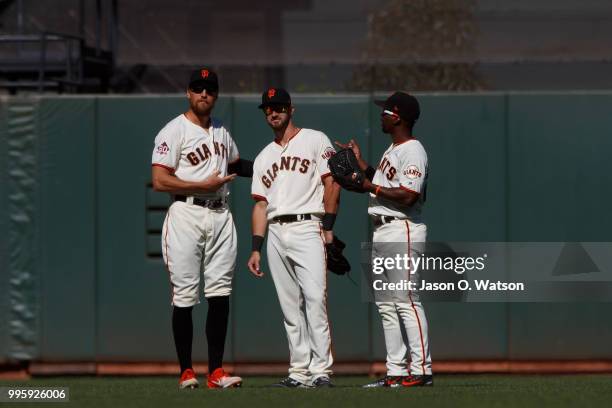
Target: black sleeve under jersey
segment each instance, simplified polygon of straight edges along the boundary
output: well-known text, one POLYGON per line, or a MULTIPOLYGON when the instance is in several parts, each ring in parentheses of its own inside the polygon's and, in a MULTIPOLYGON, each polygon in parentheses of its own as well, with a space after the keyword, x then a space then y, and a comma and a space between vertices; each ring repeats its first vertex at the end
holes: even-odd
POLYGON ((228 165, 228 174, 236 174, 242 177, 252 177, 253 173, 253 161, 243 159, 239 159, 234 162, 228 165))

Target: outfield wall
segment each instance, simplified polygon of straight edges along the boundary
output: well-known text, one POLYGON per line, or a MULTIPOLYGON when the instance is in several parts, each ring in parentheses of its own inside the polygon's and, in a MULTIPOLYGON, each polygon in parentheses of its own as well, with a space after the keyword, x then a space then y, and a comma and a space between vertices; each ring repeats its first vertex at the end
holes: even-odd
MULTIPOLYGON (((70 96, 66 97, 0 98, 0 273, 0 359, 48 361, 175 361, 170 325, 170 289, 166 270, 160 257, 160 230, 167 197, 150 189, 150 160, 155 134, 165 123, 187 108, 184 96, 70 96)), ((431 164, 426 211, 430 241, 612 241, 612 217, 607 216, 612 204, 612 121, 610 117, 612 93, 555 93, 421 94, 422 114, 415 132, 427 148, 431 164)), ((427 303, 433 359, 612 359, 612 303, 575 304, 427 303)), ((280 310, 271 279, 254 280, 245 267, 250 245, 250 182, 240 178, 232 184, 231 203, 239 236, 239 254, 232 303, 227 362, 287 362, 288 352, 280 310)), ((299 96, 295 96, 297 125, 323 130, 333 140, 357 139, 367 152, 370 163, 376 163, 389 142, 379 129, 379 111, 369 96, 299 96)), ((361 299, 361 289, 345 278, 329 276, 329 308, 336 361, 373 361, 385 359, 381 325, 376 311, 361 299)), ((243 158, 253 158, 272 137, 257 106, 258 96, 221 97, 214 111, 232 132, 243 158)), ((344 192, 336 231, 348 244, 348 255, 357 269, 360 243, 370 237, 366 197, 344 192)), ((195 332, 203 339, 206 302, 195 311, 195 332)), ((206 343, 195 341, 194 359, 206 360, 206 343)))

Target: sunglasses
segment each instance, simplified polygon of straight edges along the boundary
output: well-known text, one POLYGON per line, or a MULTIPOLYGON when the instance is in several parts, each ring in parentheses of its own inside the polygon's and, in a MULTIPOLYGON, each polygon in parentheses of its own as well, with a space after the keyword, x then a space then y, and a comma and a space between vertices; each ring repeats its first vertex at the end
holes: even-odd
POLYGON ((263 108, 263 113, 267 116, 273 113, 271 112, 282 113, 288 113, 290 110, 290 106, 284 105, 279 105, 275 106, 267 106, 263 108))
POLYGON ((217 95, 218 91, 219 90, 209 85, 208 85, 197 84, 190 87, 190 91, 197 94, 201 94, 205 89, 207 94, 213 96, 217 95))
POLYGON ((399 115, 391 111, 387 110, 383 110, 383 113, 382 111, 381 116, 387 115, 399 118, 399 115))

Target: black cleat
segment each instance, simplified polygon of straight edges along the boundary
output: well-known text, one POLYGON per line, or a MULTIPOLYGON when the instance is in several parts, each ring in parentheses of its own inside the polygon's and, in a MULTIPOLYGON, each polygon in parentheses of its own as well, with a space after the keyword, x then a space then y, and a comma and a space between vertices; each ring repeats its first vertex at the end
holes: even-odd
POLYGON ((404 378, 401 384, 404 387, 428 386, 433 386, 433 375, 411 375, 404 378))
POLYGON ((399 376, 387 376, 370 383, 362 386, 362 388, 371 388, 388 387, 393 388, 400 387, 404 378, 405 377, 399 376))
POLYGON ((294 379, 290 377, 288 377, 276 383, 271 385, 271 387, 288 388, 311 388, 311 387, 294 379))
POLYGON ((313 382, 313 386, 317 388, 330 388, 335 386, 331 383, 331 382, 329 377, 323 376, 324 377, 319 377, 315 380, 313 382))

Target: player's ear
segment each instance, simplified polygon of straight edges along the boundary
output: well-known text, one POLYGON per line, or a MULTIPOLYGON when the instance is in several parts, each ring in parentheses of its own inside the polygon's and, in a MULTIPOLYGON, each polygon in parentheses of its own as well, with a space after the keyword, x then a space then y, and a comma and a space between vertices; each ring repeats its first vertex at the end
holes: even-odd
POLYGON ((295 111, 295 107, 292 105, 291 104, 290 111, 292 117, 295 111))

